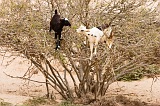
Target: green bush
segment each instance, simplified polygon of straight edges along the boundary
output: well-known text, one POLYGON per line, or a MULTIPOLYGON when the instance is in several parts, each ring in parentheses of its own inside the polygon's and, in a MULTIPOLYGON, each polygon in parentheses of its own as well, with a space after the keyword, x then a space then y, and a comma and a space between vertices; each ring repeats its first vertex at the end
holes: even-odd
POLYGON ((128 81, 139 80, 143 78, 144 77, 153 77, 160 74, 160 67, 157 65, 150 65, 144 68, 141 68, 137 70, 133 71, 135 72, 129 73, 127 74, 122 77, 119 78, 118 81, 128 81))

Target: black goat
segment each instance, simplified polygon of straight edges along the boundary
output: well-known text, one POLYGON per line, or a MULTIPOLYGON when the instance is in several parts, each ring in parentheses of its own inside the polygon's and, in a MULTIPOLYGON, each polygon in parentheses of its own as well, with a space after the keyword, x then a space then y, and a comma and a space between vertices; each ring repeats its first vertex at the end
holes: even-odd
POLYGON ((55 34, 55 39, 57 39, 56 46, 56 51, 59 47, 60 48, 61 33, 62 31, 64 26, 71 26, 71 25, 67 18, 60 18, 60 14, 59 16, 56 9, 55 12, 55 13, 50 22, 50 28, 49 32, 51 33, 51 30, 54 30, 55 34), (58 40, 57 38, 58 35, 58 40))

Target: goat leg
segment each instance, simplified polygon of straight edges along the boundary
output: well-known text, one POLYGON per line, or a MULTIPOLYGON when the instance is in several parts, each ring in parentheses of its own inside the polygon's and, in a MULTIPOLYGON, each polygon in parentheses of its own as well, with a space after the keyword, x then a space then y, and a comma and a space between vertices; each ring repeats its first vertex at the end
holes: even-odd
POLYGON ((57 37, 58 33, 56 31, 55 33, 55 39, 57 39, 57 37))
POLYGON ((97 54, 97 50, 98 42, 100 41, 96 41, 95 43, 95 47, 94 54, 95 56, 97 54))
POLYGON ((90 61, 92 59, 93 55, 93 43, 90 43, 90 53, 91 51, 90 57, 90 61))
POLYGON ((59 35, 59 40, 63 40, 61 38, 61 32, 57 35, 59 35))
POLYGON ((50 28, 49 32, 51 33, 52 27, 51 29, 51 25, 50 28))
POLYGON ((61 40, 57 39, 56 44, 56 49, 55 47, 56 50, 60 49, 60 41, 61 40))

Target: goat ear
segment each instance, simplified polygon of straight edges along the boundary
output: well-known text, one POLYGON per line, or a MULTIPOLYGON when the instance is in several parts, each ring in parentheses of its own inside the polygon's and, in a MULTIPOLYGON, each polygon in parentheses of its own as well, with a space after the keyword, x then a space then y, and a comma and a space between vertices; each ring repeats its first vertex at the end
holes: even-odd
POLYGON ((112 30, 111 33, 109 37, 109 39, 114 39, 114 34, 112 30))
POLYGON ((58 14, 57 9, 55 9, 55 14, 58 14))

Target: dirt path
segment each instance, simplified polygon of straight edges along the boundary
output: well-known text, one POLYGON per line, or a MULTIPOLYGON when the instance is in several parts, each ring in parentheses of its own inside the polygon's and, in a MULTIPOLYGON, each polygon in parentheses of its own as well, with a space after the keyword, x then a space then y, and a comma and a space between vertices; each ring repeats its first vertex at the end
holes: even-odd
MULTIPOLYGON (((8 62, 14 58, 8 58, 10 57, 3 58, 3 56, 0 56, 0 98, 3 99, 4 102, 8 102, 14 104, 12 105, 20 104, 25 101, 33 97, 34 96, 41 96, 46 92, 45 90, 45 86, 44 84, 40 84, 26 81, 20 79, 12 78, 11 78, 5 74, 8 74, 12 76, 23 76, 28 69, 28 68, 30 65, 29 61, 23 58, 19 58, 19 57, 14 60, 9 66, 6 66, 7 62, 8 62)), ((42 74, 41 73, 37 73, 39 74, 33 75, 33 79, 41 81, 44 81, 44 78, 42 74)), ((8 55, 10 54, 5 54, 8 55)))
POLYGON ((153 80, 152 78, 145 78, 139 81, 125 82, 116 82, 112 84, 111 85, 109 88, 108 92, 113 95, 122 94, 129 97, 130 98, 139 100, 150 103, 159 104, 160 104, 160 78, 159 76, 157 80, 153 80))
MULTIPOLYGON (((14 105, 23 103, 26 100, 35 96, 45 96, 43 95, 47 93, 46 92, 45 86, 46 85, 37 83, 25 81, 20 79, 14 79, 9 77, 4 73, 6 73, 13 76, 23 76, 24 74, 27 70, 30 65, 29 61, 23 58, 17 58, 8 66, 7 67, 5 66, 8 60, 10 60, 10 58, 5 58, 4 60, 2 56, 0 56, 0 63, 2 63, 0 66, 0 98, 4 100, 2 101, 8 102, 14 104, 14 105)), ((112 95, 123 94, 133 99, 139 99, 139 100, 151 103, 155 103, 160 104, 160 78, 159 76, 156 82, 154 82, 152 78, 149 79, 145 78, 139 81, 125 82, 116 82, 112 84, 109 88, 108 93, 112 95)), ((32 78, 39 81, 46 81, 41 73, 39 73, 34 75, 33 76, 32 78)))

